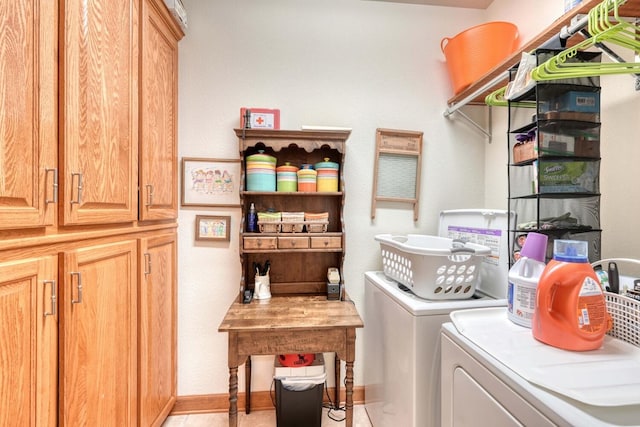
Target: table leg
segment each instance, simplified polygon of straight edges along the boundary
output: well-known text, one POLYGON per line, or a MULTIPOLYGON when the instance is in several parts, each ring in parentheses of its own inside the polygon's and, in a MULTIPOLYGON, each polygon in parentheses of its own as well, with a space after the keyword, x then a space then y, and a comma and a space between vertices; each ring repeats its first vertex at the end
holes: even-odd
POLYGON ((250 414, 251 408, 251 356, 248 356, 245 365, 245 410, 246 414, 250 414))
POLYGON ((346 399, 345 406, 345 427, 352 427, 353 423, 353 374, 353 362, 346 361, 345 386, 346 399))
POLYGON ((340 380, 341 374, 340 369, 341 371, 340 359, 337 353, 335 353, 335 361, 334 365, 335 369, 334 371, 335 375, 334 377, 335 381, 334 406, 334 409, 339 409, 340 405, 340 380))
POLYGON ((237 427, 238 419, 237 409, 238 377, 237 375, 238 371, 238 367, 229 367, 229 427, 237 427))

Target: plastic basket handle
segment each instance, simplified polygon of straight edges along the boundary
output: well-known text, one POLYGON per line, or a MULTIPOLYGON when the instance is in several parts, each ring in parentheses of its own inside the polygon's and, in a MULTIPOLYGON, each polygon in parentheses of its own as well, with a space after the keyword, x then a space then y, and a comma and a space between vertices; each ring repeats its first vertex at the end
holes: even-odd
POLYGON ((441 50, 444 54, 444 49, 446 44, 449 42, 450 38, 446 37, 441 40, 441 50))
POLYGON ((476 250, 467 246, 466 247, 467 242, 457 239, 454 239, 452 243, 451 252, 452 253, 470 253, 475 254, 476 250))

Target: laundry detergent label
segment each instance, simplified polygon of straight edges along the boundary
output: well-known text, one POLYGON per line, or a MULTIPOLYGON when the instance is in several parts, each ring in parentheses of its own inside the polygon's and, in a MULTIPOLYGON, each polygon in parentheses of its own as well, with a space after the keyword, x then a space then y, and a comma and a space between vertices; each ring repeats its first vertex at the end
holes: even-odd
POLYGON ((578 325, 581 330, 585 332, 599 333, 606 325, 607 320, 606 311, 606 306, 601 287, 597 281, 590 277, 586 277, 582 284, 578 297, 577 312, 578 325))

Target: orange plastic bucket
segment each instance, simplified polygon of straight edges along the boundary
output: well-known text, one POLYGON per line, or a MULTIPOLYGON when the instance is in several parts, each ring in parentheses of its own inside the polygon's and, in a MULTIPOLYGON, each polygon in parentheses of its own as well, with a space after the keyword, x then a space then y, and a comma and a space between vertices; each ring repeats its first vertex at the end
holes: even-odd
POLYGON ((519 43, 518 30, 514 24, 508 22, 496 21, 482 24, 467 29, 451 38, 444 37, 441 42, 441 49, 445 56, 448 70, 455 94, 459 93, 480 77, 496 66, 516 49, 519 43))

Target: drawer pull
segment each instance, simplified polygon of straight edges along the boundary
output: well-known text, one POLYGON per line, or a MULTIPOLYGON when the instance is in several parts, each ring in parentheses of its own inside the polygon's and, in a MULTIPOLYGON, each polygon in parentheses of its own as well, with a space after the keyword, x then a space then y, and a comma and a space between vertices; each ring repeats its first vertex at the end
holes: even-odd
POLYGON ((146 204, 145 206, 149 207, 153 205, 154 186, 151 184, 146 184, 145 186, 147 189, 147 199, 146 204))
POLYGON ((70 204, 81 204, 82 202, 83 179, 83 174, 81 173, 71 173, 72 181, 73 183, 74 177, 77 177, 77 198, 76 200, 72 200, 71 199, 70 204))
POLYGON ((45 168, 45 172, 47 179, 51 171, 52 175, 52 199, 46 198, 45 196, 45 203, 49 204, 50 203, 58 203, 58 172, 57 168, 45 168))
MULTIPOLYGON (((72 285, 73 283, 73 276, 77 276, 77 299, 74 300, 72 296, 71 302, 73 304, 78 304, 82 303, 83 298, 82 297, 82 277, 80 272, 71 272, 70 274, 72 277, 72 285)), ((72 294, 73 296, 73 285, 72 287, 72 294)))
POLYGON ((51 287, 50 306, 50 311, 46 311, 44 312, 44 316, 55 316, 56 314, 57 301, 56 288, 56 281, 54 280, 46 280, 42 282, 45 286, 50 283, 51 287))

